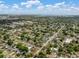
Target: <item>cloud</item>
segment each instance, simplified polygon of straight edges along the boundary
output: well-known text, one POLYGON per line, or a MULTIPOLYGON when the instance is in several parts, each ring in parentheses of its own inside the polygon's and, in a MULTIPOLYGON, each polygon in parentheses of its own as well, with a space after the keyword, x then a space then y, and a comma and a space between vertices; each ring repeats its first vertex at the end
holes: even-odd
POLYGON ((39 11, 45 10, 45 6, 41 5, 37 7, 37 10, 41 10, 39 11))
POLYGON ((9 5, 4 2, 5 1, 0 1, 0 13, 4 12, 4 10, 6 14, 6 12, 9 13, 15 13, 15 14, 17 13, 20 14, 18 13, 23 14, 45 14, 49 15, 47 14, 52 15, 71 15, 78 14, 79 16, 79 7, 74 6, 69 4, 66 4, 66 2, 62 2, 53 4, 45 4, 43 3, 39 0, 28 0, 24 2, 19 3, 21 4, 15 4, 17 3, 11 4, 9 5), (34 7, 34 8, 33 9, 33 7, 34 7), (29 9, 30 8, 32 9, 29 9))
POLYGON ((55 7, 64 6, 65 4, 65 2, 62 2, 54 4, 55 7))
POLYGON ((42 13, 48 14, 52 15, 50 14, 55 15, 75 15, 75 14, 79 15, 79 8, 78 7, 67 4, 64 2, 59 2, 61 3, 49 4, 48 4, 40 6, 37 7, 38 13, 39 11, 42 15, 42 13), (41 13, 40 11, 41 9, 41 13))
POLYGON ((4 1, 0 1, 0 5, 2 3, 4 3, 4 1))
POLYGON ((0 1, 0 10, 3 9, 4 9, 8 8, 8 4, 7 6, 4 1, 0 1))
POLYGON ((17 9, 19 9, 20 8, 18 4, 13 4, 12 8, 17 9))
POLYGON ((79 11, 79 7, 71 7, 71 9, 78 11, 79 11))
POLYGON ((61 3, 49 4, 44 5, 40 5, 36 8, 41 9, 41 8, 44 9, 52 9, 50 10, 55 9, 57 8, 57 9, 62 7, 63 8, 64 8, 68 5, 65 5, 65 2, 61 2, 61 3))
POLYGON ((29 0, 26 2, 22 2, 21 4, 22 6, 26 6, 27 8, 31 8, 33 5, 38 6, 42 4, 39 0, 29 0))
POLYGON ((9 7, 4 4, 0 4, 0 9, 4 8, 8 8, 9 7))

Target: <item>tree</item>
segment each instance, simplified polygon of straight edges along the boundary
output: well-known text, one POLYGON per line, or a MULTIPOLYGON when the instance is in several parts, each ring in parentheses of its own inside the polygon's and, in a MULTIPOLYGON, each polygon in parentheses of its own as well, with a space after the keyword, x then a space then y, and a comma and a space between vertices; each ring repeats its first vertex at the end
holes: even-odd
POLYGON ((13 40, 9 39, 7 42, 8 45, 12 45, 13 44, 13 40))
POLYGON ((16 49, 17 48, 22 52, 28 52, 28 47, 27 47, 21 43, 19 43, 16 45, 16 49))
POLYGON ((39 53, 36 57, 41 58, 46 58, 46 55, 43 51, 39 53))
POLYGON ((22 40, 26 39, 25 34, 26 33, 22 33, 20 37, 21 37, 21 41, 22 40))
POLYGON ((69 35, 68 34, 66 30, 63 30, 63 34, 65 35, 69 35))
POLYGON ((75 52, 79 51, 79 44, 77 43, 75 43, 77 42, 73 40, 67 47, 68 54, 69 52, 70 54, 75 52))
POLYGON ((50 48, 47 48, 46 52, 47 54, 51 54, 51 52, 52 52, 50 48))
POLYGON ((0 50, 0 58, 3 58, 4 57, 3 52, 4 51, 0 50))
POLYGON ((9 34, 5 34, 3 38, 5 40, 9 39, 9 34))
POLYGON ((26 55, 25 58, 29 58, 33 56, 33 55, 34 54, 30 53, 26 55))
POLYGON ((0 58, 3 58, 5 56, 2 54, 0 54, 0 58))
POLYGON ((29 37, 27 33, 22 33, 20 37, 21 37, 21 40, 25 40, 29 41, 31 39, 30 36, 29 37))

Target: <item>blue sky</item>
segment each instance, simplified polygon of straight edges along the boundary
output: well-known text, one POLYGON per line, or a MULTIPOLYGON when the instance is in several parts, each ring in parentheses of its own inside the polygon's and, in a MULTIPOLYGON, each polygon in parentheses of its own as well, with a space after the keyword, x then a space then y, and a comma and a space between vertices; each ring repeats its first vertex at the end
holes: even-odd
POLYGON ((79 15, 79 0, 0 0, 0 14, 37 14, 40 15, 38 14, 47 15, 79 15))

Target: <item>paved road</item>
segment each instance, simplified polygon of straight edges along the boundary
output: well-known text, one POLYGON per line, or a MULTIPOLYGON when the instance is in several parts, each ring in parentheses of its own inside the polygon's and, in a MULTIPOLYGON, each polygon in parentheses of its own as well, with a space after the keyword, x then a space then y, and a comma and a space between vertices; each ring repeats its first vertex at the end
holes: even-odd
POLYGON ((53 35, 54 36, 49 37, 49 39, 39 50, 35 53, 33 57, 34 57, 39 54, 39 53, 44 47, 48 45, 48 43, 52 41, 53 39, 57 37, 57 36, 64 27, 63 25, 58 31, 58 32, 53 35))

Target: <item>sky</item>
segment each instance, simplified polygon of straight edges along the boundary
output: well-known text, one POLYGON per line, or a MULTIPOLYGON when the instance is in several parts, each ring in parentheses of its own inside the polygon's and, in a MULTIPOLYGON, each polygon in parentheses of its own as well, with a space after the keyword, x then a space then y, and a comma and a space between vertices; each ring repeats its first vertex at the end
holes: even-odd
POLYGON ((79 15, 79 0, 0 0, 0 14, 24 14, 31 15, 29 14, 33 15, 31 14, 38 15, 79 15))

